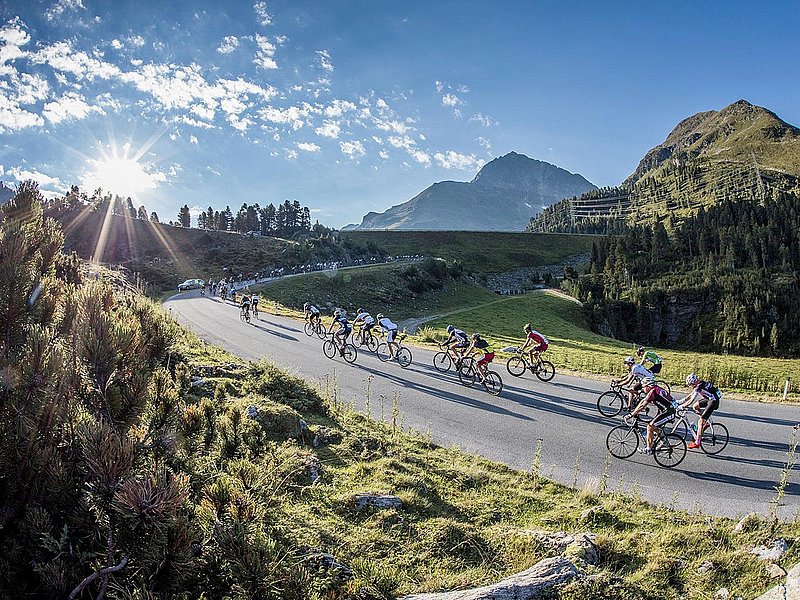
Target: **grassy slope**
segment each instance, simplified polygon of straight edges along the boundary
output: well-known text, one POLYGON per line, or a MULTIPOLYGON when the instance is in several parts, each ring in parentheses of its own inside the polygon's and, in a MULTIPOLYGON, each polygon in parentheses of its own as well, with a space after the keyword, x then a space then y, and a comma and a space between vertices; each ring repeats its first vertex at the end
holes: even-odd
MULTIPOLYGON (((615 481, 601 481, 597 489, 574 490, 543 479, 535 466, 530 473, 518 472, 462 452, 433 446, 423 434, 406 433, 392 423, 378 423, 337 402, 335 383, 322 392, 328 415, 301 409, 301 415, 315 431, 324 426, 335 440, 315 450, 288 438, 293 412, 278 403, 307 395, 301 383, 266 366, 247 372, 226 367, 240 361, 186 333, 179 352, 193 371, 205 364, 206 383, 196 392, 210 401, 217 383, 228 390, 214 401, 219 415, 228 415, 253 402, 277 417, 267 435, 278 443, 272 450, 243 458, 219 461, 215 481, 227 481, 234 491, 229 507, 219 506, 218 511, 236 513, 235 498, 244 493, 247 502, 268 502, 269 510, 251 510, 249 518, 281 532, 280 537, 305 552, 326 551, 353 568, 354 579, 346 583, 347 597, 388 598, 397 594, 463 588, 492 582, 528 567, 553 553, 533 536, 530 531, 592 531, 600 551, 600 565, 588 569, 597 578, 580 580, 552 596, 566 600, 616 597, 653 599, 708 598, 723 585, 735 596, 753 597, 771 585, 762 565, 747 551, 755 544, 765 543, 777 536, 790 540, 800 536, 798 523, 778 525, 777 530, 761 523, 741 534, 733 534, 734 521, 654 507, 614 491, 615 481), (396 494, 405 502, 401 509, 356 512, 348 501, 353 492, 381 491, 396 494), (322 462, 322 479, 313 485, 289 468, 300 469, 315 457, 322 462), (711 559, 716 568, 701 577, 696 576, 697 566, 711 559), (590 507, 599 507, 590 520, 581 520, 581 512, 590 507), (261 474, 256 485, 243 475, 254 471, 261 474), (215 365, 224 365, 219 377, 207 376, 215 365)), ((320 597, 342 597, 342 591, 322 588, 336 578, 312 578, 320 597)), ((800 558, 800 547, 795 542, 780 562, 786 569, 800 558)), ((196 482, 199 498, 212 498, 209 483, 196 482)), ((392 412, 402 424, 402 405, 392 412)))
POLYGON ((426 292, 416 297, 410 293, 399 274, 409 266, 406 262, 388 265, 340 270, 334 275, 330 273, 317 273, 296 277, 288 277, 261 287, 260 291, 265 298, 290 307, 301 308, 307 300, 323 308, 328 304, 353 311, 362 306, 375 313, 384 312, 392 318, 401 319, 427 314, 437 314, 458 308, 480 304, 497 299, 495 294, 475 284, 450 279, 442 290, 426 292))
POLYGON ((509 233, 406 231, 348 231, 340 233, 343 239, 349 238, 363 244, 372 241, 392 255, 410 255, 421 254, 461 262, 467 270, 482 273, 500 273, 521 267, 557 264, 567 257, 591 251, 592 236, 551 234, 509 233))
MULTIPOLYGON (((583 372, 620 375, 623 371, 621 360, 625 355, 633 353, 634 347, 629 344, 601 336, 590 331, 579 305, 565 297, 552 293, 536 293, 527 295, 511 297, 488 306, 464 311, 445 319, 434 320, 426 325, 439 329, 451 321, 468 331, 478 331, 484 333, 500 347, 520 344, 523 338, 522 325, 527 322, 547 336, 551 343, 547 356, 557 367, 583 372)), ((664 359, 664 367, 660 376, 672 384, 681 383, 688 372, 695 372, 702 377, 709 377, 724 388, 737 391, 765 393, 774 398, 781 392, 787 375, 797 382, 800 375, 800 361, 752 357, 729 356, 656 349, 664 359)))

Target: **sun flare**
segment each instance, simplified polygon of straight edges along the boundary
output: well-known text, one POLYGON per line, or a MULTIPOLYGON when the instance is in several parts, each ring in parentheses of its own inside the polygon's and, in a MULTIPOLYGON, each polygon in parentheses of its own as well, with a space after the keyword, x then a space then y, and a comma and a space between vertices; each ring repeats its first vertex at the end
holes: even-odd
POLYGON ((145 149, 132 153, 130 143, 126 143, 120 147, 112 143, 104 149, 101 146, 101 157, 96 159, 88 158, 87 172, 83 179, 84 188, 91 191, 100 188, 104 191, 124 196, 136 196, 147 190, 154 189, 165 179, 164 174, 157 171, 153 172, 148 165, 140 162, 145 149))

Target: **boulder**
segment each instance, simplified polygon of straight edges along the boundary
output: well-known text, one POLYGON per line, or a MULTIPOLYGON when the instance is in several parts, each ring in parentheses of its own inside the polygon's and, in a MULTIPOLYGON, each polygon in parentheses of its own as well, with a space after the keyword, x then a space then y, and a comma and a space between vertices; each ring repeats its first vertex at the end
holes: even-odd
POLYGON ((770 578, 775 579, 780 579, 786 576, 787 572, 779 565, 775 563, 770 562, 765 564, 765 569, 770 577, 770 578))
POLYGON ((568 582, 578 576, 578 568, 569 560, 562 557, 542 559, 530 568, 524 571, 511 576, 497 583, 486 586, 471 589, 437 593, 428 593, 406 596, 403 600, 533 600, 540 597, 541 593, 556 585, 568 582))
POLYGON ((800 600, 800 562, 790 569, 784 583, 776 586, 754 600, 800 600))
POLYGON ((786 541, 782 539, 776 539, 767 546, 757 546, 751 549, 750 553, 756 555, 759 560, 777 562, 788 549, 788 545, 786 541))
POLYGON ((595 565, 599 563, 599 551, 593 540, 595 536, 584 533, 572 536, 572 539, 566 547, 563 553, 566 557, 577 559, 584 562, 589 565, 595 565))

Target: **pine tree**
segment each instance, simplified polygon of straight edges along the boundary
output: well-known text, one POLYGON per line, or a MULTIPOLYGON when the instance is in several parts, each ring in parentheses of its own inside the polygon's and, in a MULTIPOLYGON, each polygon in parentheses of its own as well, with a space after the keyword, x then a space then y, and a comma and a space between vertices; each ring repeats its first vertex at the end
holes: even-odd
POLYGON ((182 227, 187 229, 191 227, 191 214, 188 205, 184 205, 180 210, 178 214, 178 222, 182 227))

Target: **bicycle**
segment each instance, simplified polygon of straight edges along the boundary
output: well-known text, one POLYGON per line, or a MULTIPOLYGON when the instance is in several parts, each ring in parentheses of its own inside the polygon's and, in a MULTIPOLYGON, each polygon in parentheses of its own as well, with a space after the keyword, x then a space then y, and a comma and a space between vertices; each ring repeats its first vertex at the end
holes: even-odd
POLYGON ((502 392, 503 384, 502 380, 498 374, 492 371, 487 370, 485 377, 481 378, 478 372, 477 364, 474 358, 470 356, 462 359, 460 368, 458 370, 459 382, 466 387, 472 387, 476 379, 480 379, 481 383, 486 391, 495 396, 499 395, 502 392))
POLYGON ((252 310, 253 316, 257 319, 259 318, 258 303, 254 303, 252 306, 252 310))
MULTIPOLYGON (((715 455, 722 451, 727 445, 729 441, 729 433, 727 427, 723 424, 714 422, 709 416, 700 438, 700 447, 703 452, 709 455, 715 455)), ((696 425, 687 419, 687 409, 678 409, 676 413, 677 417, 670 433, 679 435, 685 440, 691 438, 691 442, 695 440, 696 425)))
POLYGON ((304 333, 310 337, 316 334, 320 339, 325 339, 326 335, 326 331, 322 324, 318 319, 313 321, 306 321, 304 325, 304 333))
MULTIPOLYGON (((626 459, 633 455, 639 447, 640 442, 646 443, 646 427, 640 427, 644 424, 636 415, 631 422, 629 415, 625 419, 625 424, 616 426, 609 431, 606 440, 606 446, 611 455, 620 459, 626 459)), ((679 435, 672 433, 665 433, 662 428, 658 428, 651 448, 653 457, 660 466, 667 468, 674 468, 684 460, 687 452, 687 446, 685 440, 679 435)))
POLYGON ((463 357, 456 355, 451 347, 444 344, 438 344, 441 350, 434 355, 433 360, 433 364, 437 371, 442 372, 447 372, 453 365, 457 371, 460 368, 463 357))
POLYGON ((535 362, 531 363, 528 352, 522 352, 517 348, 517 355, 509 358, 506 364, 507 371, 513 376, 520 377, 524 374, 526 370, 530 370, 537 378, 544 382, 552 380, 555 374, 555 370, 554 365, 550 362, 542 359, 539 353, 535 354, 535 362))
POLYGON ((248 308, 246 307, 241 307, 240 312, 240 319, 244 322, 250 323, 250 313, 248 308))
POLYGON ((365 347, 372 352, 376 352, 379 344, 378 339, 373 333, 372 330, 366 331, 361 327, 358 332, 354 332, 354 338, 355 342, 358 347, 365 347))
POLYGON ((409 349, 402 345, 402 340, 406 338, 406 334, 401 334, 392 342, 383 342, 378 345, 376 351, 378 359, 382 362, 386 362, 393 358, 396 359, 401 368, 406 368, 412 363, 412 355, 409 349), (396 349, 393 357, 391 355, 389 349, 389 344, 395 345, 396 349))
MULTIPOLYGON (((628 394, 631 390, 628 388, 624 388, 612 382, 610 390, 603 393, 597 398, 597 407, 600 414, 606 417, 615 417, 624 409, 630 411, 637 406, 643 397, 643 392, 637 392, 634 402, 629 408, 628 403, 629 398, 628 394)), ((646 422, 652 419, 649 405, 643 409, 643 413, 641 420, 646 422)))
POLYGON ((357 348, 351 342, 340 342, 341 339, 331 333, 330 337, 323 342, 323 352, 327 358, 332 359, 336 356, 337 353, 348 363, 352 364, 357 360, 357 348))

